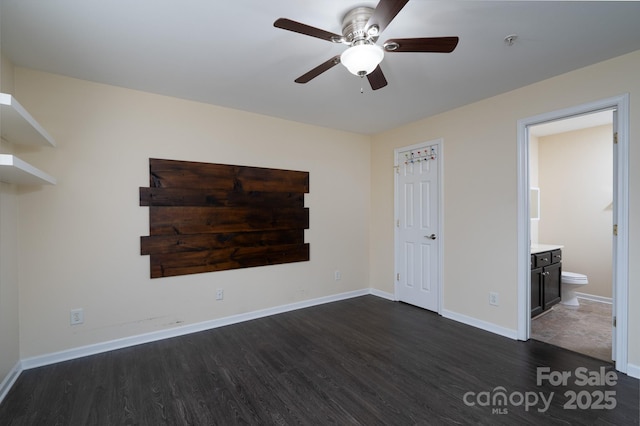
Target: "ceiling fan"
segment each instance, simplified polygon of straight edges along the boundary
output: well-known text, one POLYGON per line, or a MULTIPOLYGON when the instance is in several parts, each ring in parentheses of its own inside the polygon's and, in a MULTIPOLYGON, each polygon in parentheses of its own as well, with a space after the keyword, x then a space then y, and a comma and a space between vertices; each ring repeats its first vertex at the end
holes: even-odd
POLYGON ((429 52, 450 53, 455 49, 458 43, 458 37, 405 38, 388 40, 381 46, 376 44, 378 37, 406 4, 410 0, 381 0, 375 8, 361 6, 348 11, 343 18, 342 35, 333 33, 285 18, 279 18, 274 23, 275 27, 318 38, 335 43, 345 44, 349 46, 341 55, 337 55, 297 78, 294 82, 304 84, 340 63, 344 65, 353 74, 362 77, 366 76, 373 90, 377 90, 387 85, 386 79, 379 65, 383 58, 385 52, 429 52))

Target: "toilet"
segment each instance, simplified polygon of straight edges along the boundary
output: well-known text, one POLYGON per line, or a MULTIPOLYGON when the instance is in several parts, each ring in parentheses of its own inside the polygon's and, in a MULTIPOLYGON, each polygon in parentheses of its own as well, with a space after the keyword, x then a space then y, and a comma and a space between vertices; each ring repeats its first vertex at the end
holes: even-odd
POLYGON ((562 271, 561 276, 561 304, 572 306, 580 306, 575 292, 582 286, 588 284, 588 280, 586 275, 567 271, 562 271))

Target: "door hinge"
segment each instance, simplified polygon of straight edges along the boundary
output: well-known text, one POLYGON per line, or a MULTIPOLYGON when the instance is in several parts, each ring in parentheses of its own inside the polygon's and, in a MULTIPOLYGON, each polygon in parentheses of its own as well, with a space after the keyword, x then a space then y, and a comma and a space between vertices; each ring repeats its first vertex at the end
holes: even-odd
POLYGON ((613 327, 616 327, 617 325, 617 318, 615 315, 613 318, 613 327))
POLYGON ((619 225, 615 224, 613 226, 613 235, 616 236, 618 235, 618 226, 619 225))
POLYGON ((614 132, 613 137, 613 143, 616 144, 618 143, 618 132, 614 132))
POLYGON ((400 276, 398 272, 396 278, 397 281, 400 281, 399 276, 400 276))
POLYGON ((396 222, 396 227, 398 227, 399 229, 400 225, 400 221, 399 218, 396 222))

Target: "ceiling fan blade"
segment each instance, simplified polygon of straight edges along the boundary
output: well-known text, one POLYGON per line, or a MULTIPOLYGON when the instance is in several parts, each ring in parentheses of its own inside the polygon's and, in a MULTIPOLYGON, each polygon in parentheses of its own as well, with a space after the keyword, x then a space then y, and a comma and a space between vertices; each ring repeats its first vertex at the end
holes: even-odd
POLYGON ((406 4, 410 0, 380 0, 368 22, 365 28, 367 31, 371 26, 375 25, 379 28, 378 32, 381 33, 395 17, 406 4))
POLYGON ((296 79, 295 82, 303 84, 308 82, 319 75, 330 69, 336 65, 340 63, 340 55, 337 55, 332 58, 318 66, 301 76, 296 79))
POLYGON ((387 85, 387 81, 379 65, 378 65, 374 71, 367 75, 367 78, 373 90, 377 90, 387 85))
POLYGON ((275 27, 310 36, 333 42, 341 42, 343 38, 341 35, 336 34, 317 28, 284 18, 278 18, 273 25, 275 27))
POLYGON ((457 46, 459 39, 458 37, 433 37, 431 38, 418 38, 392 39, 388 40, 384 43, 385 51, 390 52, 425 52, 448 53, 452 52, 457 46))

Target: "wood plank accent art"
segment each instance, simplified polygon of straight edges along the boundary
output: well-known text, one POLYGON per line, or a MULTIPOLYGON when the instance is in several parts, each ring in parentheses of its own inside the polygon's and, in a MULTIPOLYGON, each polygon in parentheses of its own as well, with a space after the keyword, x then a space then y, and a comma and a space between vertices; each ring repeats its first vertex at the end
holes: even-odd
POLYGON ((309 209, 304 207, 304 194, 309 192, 309 172, 159 159, 149 159, 150 187, 140 187, 140 205, 149 207, 150 236, 141 236, 141 255, 150 255, 150 276, 155 278, 295 262, 308 261, 310 257, 309 244, 304 242, 304 229, 309 229, 309 209))

